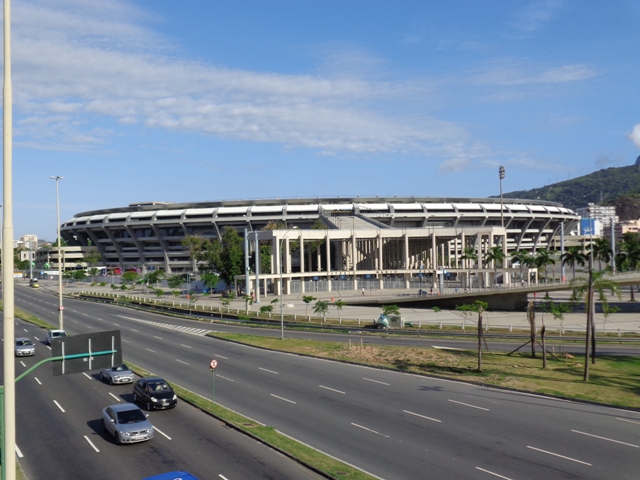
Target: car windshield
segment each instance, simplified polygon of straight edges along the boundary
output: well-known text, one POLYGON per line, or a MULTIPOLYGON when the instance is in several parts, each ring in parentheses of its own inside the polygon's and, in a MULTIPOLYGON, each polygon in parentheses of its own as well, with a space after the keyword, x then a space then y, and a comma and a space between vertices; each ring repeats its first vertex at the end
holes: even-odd
POLYGON ((113 367, 112 370, 118 372, 126 371, 129 370, 127 366, 123 364, 123 365, 113 367))
POLYGON ((29 340, 17 340, 16 343, 17 346, 26 346, 33 345, 31 341, 29 340))
POLYGON ((52 336, 55 337, 60 337, 65 336, 66 338, 67 334, 64 332, 52 332, 52 336))
POLYGON ((132 409, 134 410, 129 410, 117 412, 117 419, 119 424, 124 424, 137 423, 146 420, 146 417, 143 412, 139 409, 132 409))
POLYGON ((170 388, 167 383, 163 382, 155 382, 149 384, 149 389, 152 391, 159 392, 166 391, 170 391, 170 388))

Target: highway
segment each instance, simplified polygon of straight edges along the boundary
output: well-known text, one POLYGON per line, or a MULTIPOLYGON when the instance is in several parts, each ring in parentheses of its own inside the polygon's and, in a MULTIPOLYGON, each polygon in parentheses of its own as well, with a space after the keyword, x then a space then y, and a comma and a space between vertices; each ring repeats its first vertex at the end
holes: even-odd
MULTIPOLYGON (((119 328, 122 332, 124 355, 126 359, 204 396, 211 395, 210 359, 217 359, 219 365, 216 376, 216 402, 265 424, 381 478, 388 479, 481 479, 485 478, 528 479, 580 478, 585 479, 636 478, 640 467, 640 413, 528 395, 418 376, 344 364, 251 348, 203 336, 207 329, 217 330, 223 327, 166 317, 124 308, 65 299, 65 329, 72 334, 119 328)), ((57 320, 57 299, 45 293, 16 287, 16 305, 55 324, 57 320)), ((52 387, 66 391, 80 389, 88 377, 70 376, 78 385, 52 387)), ((164 415, 163 420, 183 409, 168 412, 153 412, 152 419, 164 415)), ((83 413, 84 418, 98 419, 99 409, 94 414, 83 413)), ((159 435, 152 442, 161 446, 159 435)), ((157 451, 159 459, 166 452, 157 451)))
MULTIPOLYGON (((202 479, 215 478, 228 479, 264 478, 303 479, 316 480, 322 477, 243 434, 228 428, 215 419, 184 403, 171 410, 147 412, 156 431, 154 439, 148 442, 130 445, 118 446, 110 435, 104 432, 100 418, 102 408, 112 404, 132 401, 132 384, 110 386, 100 381, 98 372, 53 377, 51 364, 45 364, 17 383, 17 410, 16 414, 18 458, 29 480, 57 478, 84 480, 121 478, 138 479, 172 470, 186 470, 202 479)), ((18 320, 15 335, 28 336, 36 342, 36 356, 16 358, 17 376, 39 361, 51 356, 50 348, 39 342, 44 340, 44 330, 18 320)))

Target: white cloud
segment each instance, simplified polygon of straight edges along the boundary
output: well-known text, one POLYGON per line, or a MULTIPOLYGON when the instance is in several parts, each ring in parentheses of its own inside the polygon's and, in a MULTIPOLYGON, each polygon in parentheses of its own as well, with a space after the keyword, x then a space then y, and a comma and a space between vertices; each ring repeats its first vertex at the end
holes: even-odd
POLYGON ((485 72, 479 73, 472 77, 472 82, 481 85, 504 86, 516 86, 542 84, 562 84, 583 81, 591 78, 597 75, 597 71, 589 66, 580 64, 568 65, 553 68, 543 67, 536 65, 530 65, 518 63, 514 64, 494 67, 485 72))
POLYGON ((636 124, 631 131, 626 133, 626 137, 630 140, 639 148, 640 148, 640 124, 636 124))
POLYGON ((544 25, 556 17, 557 13, 561 8, 565 2, 562 0, 537 0, 532 2, 519 12, 512 23, 513 27, 519 30, 527 32, 532 32, 539 29, 544 25))
POLYGON ((428 90, 426 85, 378 80, 360 74, 379 70, 384 62, 364 53, 353 50, 331 56, 326 66, 332 75, 296 75, 235 70, 184 59, 175 54, 180 49, 141 26, 155 20, 125 3, 117 1, 95 3, 89 0, 61 1, 26 0, 16 8, 13 47, 14 100, 20 139, 25 145, 37 138, 47 138, 52 149, 55 143, 83 148, 105 142, 105 132, 94 134, 95 119, 114 120, 121 125, 143 125, 155 128, 256 142, 275 142, 291 147, 307 147, 328 154, 344 153, 367 154, 390 153, 455 156, 448 145, 466 142, 466 131, 455 123, 389 112, 384 105, 390 100, 413 101, 417 93, 424 95, 428 90))

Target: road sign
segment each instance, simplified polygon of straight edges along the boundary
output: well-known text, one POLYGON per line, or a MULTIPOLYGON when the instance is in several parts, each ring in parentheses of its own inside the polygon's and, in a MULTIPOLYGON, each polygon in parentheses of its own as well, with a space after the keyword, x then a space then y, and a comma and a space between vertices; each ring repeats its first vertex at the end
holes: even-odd
POLYGON ((210 363, 210 367, 213 371, 217 366, 217 360, 213 359, 213 361, 212 359, 210 363))
POLYGON ((60 375, 108 368, 122 363, 122 356, 120 330, 109 331, 55 338, 51 340, 52 356, 63 358, 53 361, 54 375, 60 375))

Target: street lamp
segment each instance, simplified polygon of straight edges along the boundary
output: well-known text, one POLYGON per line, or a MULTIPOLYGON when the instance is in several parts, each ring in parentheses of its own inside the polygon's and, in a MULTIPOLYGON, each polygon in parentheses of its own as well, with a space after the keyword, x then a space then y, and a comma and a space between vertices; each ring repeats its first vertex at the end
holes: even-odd
POLYGON ((62 261, 61 248, 60 225, 59 189, 59 180, 64 179, 62 176, 51 176, 48 178, 56 180, 56 198, 57 220, 57 231, 58 253, 58 283, 59 305, 58 309, 59 311, 59 328, 63 331, 63 310, 62 287, 62 261))
POLYGON ((500 165, 499 169, 500 189, 501 214, 501 226, 504 227, 503 208, 503 198, 502 185, 502 181, 505 177, 505 167, 500 165))
MULTIPOLYGON (((280 305, 281 327, 281 339, 284 339, 284 327, 283 304, 283 267, 282 248, 283 242, 287 236, 292 230, 288 230, 283 236, 280 242, 279 248, 280 260, 280 305)), ((297 229, 298 227, 294 225, 293 229, 297 229)))

